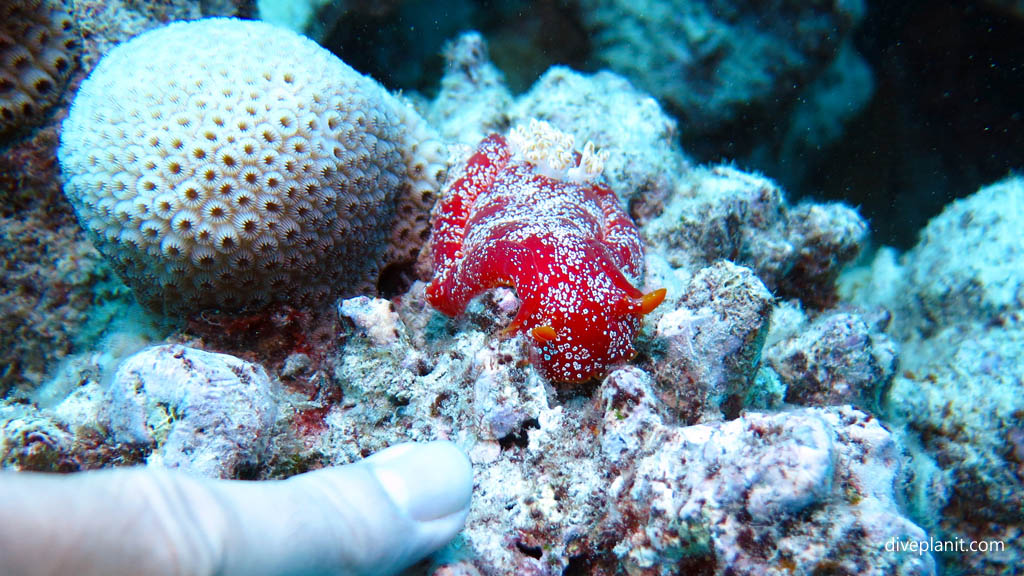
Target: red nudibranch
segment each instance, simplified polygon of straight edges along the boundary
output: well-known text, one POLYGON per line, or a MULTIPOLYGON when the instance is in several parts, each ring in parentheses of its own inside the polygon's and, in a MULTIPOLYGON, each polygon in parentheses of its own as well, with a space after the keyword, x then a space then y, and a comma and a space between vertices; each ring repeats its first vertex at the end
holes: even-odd
POLYGON ((514 287, 521 306, 505 333, 528 332, 532 338, 531 361, 550 381, 581 382, 604 373, 608 367, 636 355, 631 343, 643 318, 663 301, 666 290, 659 289, 645 295, 633 285, 643 274, 643 246, 638 232, 611 189, 595 181, 605 160, 588 143, 582 155, 572 149, 572 138, 541 122, 531 122, 529 131, 513 131, 508 140, 497 134, 484 139, 435 207, 431 240, 435 276, 426 291, 429 304, 452 318, 462 313, 471 299, 485 290, 500 286, 514 287))

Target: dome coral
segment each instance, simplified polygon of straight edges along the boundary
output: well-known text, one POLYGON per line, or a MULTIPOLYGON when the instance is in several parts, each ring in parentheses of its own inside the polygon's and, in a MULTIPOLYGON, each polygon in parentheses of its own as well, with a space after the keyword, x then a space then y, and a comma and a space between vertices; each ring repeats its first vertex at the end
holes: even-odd
POLYGON ((45 110, 57 101, 73 68, 78 43, 71 16, 61 2, 49 0, 5 0, 0 6, 0 139, 4 140, 41 119, 45 110))
POLYGON ((109 52, 81 86, 62 131, 59 156, 65 180, 65 192, 87 232, 143 304, 154 310, 177 313, 213 308, 232 310, 280 301, 303 306, 373 287, 382 266, 396 259, 410 259, 408 242, 426 235, 428 211, 445 170, 443 148, 412 108, 308 39, 264 23, 230 18, 177 23, 141 35, 109 52))

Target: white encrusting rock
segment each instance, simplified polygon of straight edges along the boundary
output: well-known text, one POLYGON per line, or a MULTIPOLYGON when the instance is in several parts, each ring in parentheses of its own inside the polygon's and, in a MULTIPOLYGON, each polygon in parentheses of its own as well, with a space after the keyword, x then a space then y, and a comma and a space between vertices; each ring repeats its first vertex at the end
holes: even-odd
POLYGON ((118 369, 106 393, 106 403, 98 416, 116 441, 149 446, 153 450, 146 461, 149 465, 181 469, 206 477, 235 477, 243 466, 257 463, 262 456, 277 414, 277 403, 273 394, 274 384, 262 367, 225 354, 218 354, 178 345, 163 345, 148 348, 124 360, 118 369))

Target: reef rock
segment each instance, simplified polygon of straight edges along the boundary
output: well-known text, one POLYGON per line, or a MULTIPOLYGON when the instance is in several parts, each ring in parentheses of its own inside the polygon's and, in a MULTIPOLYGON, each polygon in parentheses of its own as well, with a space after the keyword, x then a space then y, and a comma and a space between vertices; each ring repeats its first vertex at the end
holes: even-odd
POLYGON ((277 402, 273 394, 274 386, 263 368, 228 355, 211 353, 178 345, 164 345, 146 349, 122 361, 106 394, 106 403, 99 416, 115 441, 146 446, 151 452, 146 462, 150 465, 182 469, 205 477, 224 478, 236 477, 263 457, 270 431, 277 415, 277 402))
POLYGON ((723 260, 694 274, 676 309, 665 313, 658 321, 654 337, 650 371, 655 377, 663 400, 672 407, 682 422, 689 423, 735 417, 744 405, 746 397, 752 386, 770 321, 773 298, 767 289, 749 269, 723 260))
POLYGON ((879 316, 876 323, 869 324, 864 316, 851 312, 828 311, 807 322, 801 322, 797 332, 765 349, 764 356, 768 363, 787 385, 786 400, 791 403, 809 406, 852 404, 872 413, 878 413, 880 400, 887 391, 895 373, 898 359, 897 347, 893 340, 883 332, 889 317, 886 313, 879 316))
POLYGON ((1024 252, 1020 234, 1024 227, 1024 177, 1013 177, 981 189, 969 197, 953 202, 926 226, 917 245, 904 257, 907 301, 903 318, 913 327, 927 334, 930 329, 960 322, 998 322, 1001 316, 1024 309, 1024 252))
POLYGON ((727 259, 752 269, 769 289, 781 295, 800 298, 806 305, 817 308, 829 307, 836 301, 835 282, 843 267, 857 257, 867 237, 867 223, 853 209, 841 204, 804 203, 792 208, 786 203, 783 191, 770 179, 726 166, 700 167, 688 172, 665 202, 664 209, 645 226, 645 235, 653 252, 661 253, 674 266, 695 270, 721 259, 727 259))
POLYGON ((734 421, 678 428, 656 426, 647 430, 644 453, 630 473, 617 476, 610 485, 616 528, 627 531, 613 549, 629 574, 786 574, 839 573, 923 575, 935 573, 935 563, 929 555, 906 554, 885 547, 890 540, 919 540, 927 537, 923 530, 897 511, 901 453, 896 442, 877 420, 848 406, 771 414, 749 413, 734 421))
POLYGON ((666 103, 683 119, 686 133, 714 131, 764 109, 778 109, 778 102, 790 100, 797 87, 826 69, 839 45, 866 12, 862 0, 843 2, 800 2, 781 0, 752 5, 743 2, 674 0, 668 1, 584 0, 581 4, 584 25, 592 32, 598 58, 610 68, 624 75, 666 103))

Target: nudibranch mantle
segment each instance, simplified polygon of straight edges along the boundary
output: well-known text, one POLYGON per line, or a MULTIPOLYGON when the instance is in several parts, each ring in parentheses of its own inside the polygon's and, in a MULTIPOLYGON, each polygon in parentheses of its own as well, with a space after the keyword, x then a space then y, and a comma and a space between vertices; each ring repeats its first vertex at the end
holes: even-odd
POLYGON ((496 134, 485 138, 442 194, 433 214, 431 245, 435 276, 426 291, 429 304, 452 318, 462 313, 471 299, 486 290, 500 286, 514 287, 521 305, 506 333, 528 332, 532 340, 531 361, 547 379, 558 382, 581 382, 604 373, 608 367, 636 355, 632 343, 643 317, 664 300, 664 288, 645 295, 636 287, 643 273, 643 248, 639 232, 621 207, 613 191, 598 181, 605 156, 597 153, 589 142, 581 155, 572 148, 572 137, 557 131, 547 123, 533 121, 527 129, 513 130, 508 139, 496 134))

